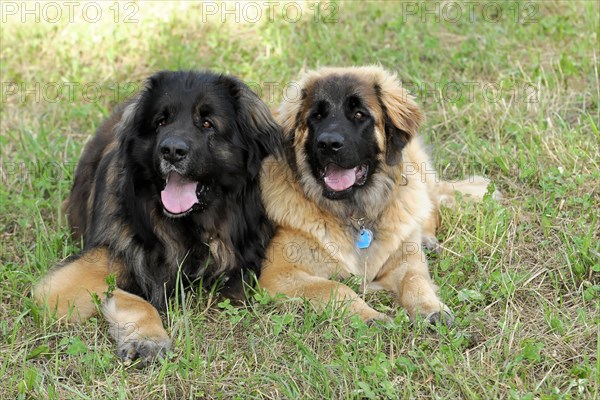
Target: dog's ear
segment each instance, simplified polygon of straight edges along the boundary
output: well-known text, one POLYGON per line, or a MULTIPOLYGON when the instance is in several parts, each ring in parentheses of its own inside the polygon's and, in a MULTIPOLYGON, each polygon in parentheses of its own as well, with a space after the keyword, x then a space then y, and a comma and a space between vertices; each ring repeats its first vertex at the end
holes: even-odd
POLYGON ((275 121, 270 111, 265 103, 244 83, 236 79, 231 79, 230 84, 230 93, 238 100, 237 115, 237 124, 241 134, 240 139, 243 143, 237 143, 245 148, 248 153, 247 165, 248 171, 251 176, 257 175, 260 169, 262 160, 269 155, 273 155, 278 158, 282 155, 283 150, 282 139, 282 132, 281 128, 275 121))
POLYGON ((120 206, 124 208, 131 218, 133 230, 143 243, 155 243, 156 239, 152 222, 149 217, 148 204, 140 194, 140 190, 147 190, 137 182, 143 181, 138 179, 142 169, 138 168, 145 158, 147 153, 134 144, 135 138, 144 133, 144 125, 142 97, 150 89, 146 88, 122 106, 122 111, 118 111, 115 115, 121 115, 114 127, 114 132, 119 142, 118 151, 116 174, 114 178, 119 195, 120 206))
POLYGON ((376 80, 375 88, 382 111, 383 117, 383 122, 386 139, 386 163, 393 166, 399 164, 402 159, 402 150, 411 139, 417 134, 418 128, 423 119, 422 112, 413 99, 403 87, 401 83, 395 76, 381 70, 380 76, 376 80))

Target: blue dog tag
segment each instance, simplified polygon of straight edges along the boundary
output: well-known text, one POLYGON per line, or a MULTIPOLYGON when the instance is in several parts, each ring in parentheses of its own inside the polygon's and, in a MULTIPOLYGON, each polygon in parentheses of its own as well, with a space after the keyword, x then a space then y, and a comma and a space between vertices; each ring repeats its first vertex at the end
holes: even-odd
POLYGON ((356 245, 359 249, 364 249, 369 247, 373 239, 373 234, 371 230, 365 228, 361 228, 358 234, 356 245))

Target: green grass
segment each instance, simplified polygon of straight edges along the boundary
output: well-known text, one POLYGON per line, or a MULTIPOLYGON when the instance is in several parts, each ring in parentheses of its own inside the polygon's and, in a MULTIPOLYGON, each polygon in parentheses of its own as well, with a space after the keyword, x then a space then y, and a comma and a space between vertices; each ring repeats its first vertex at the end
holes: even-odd
POLYGON ((333 9, 322 8, 318 19, 307 4, 298 23, 287 22, 278 10, 271 22, 264 15, 261 23, 222 21, 219 14, 203 22, 200 3, 184 2, 161 8, 159 3, 139 2, 136 23, 124 23, 125 2, 116 24, 107 2, 102 19, 94 24, 81 19, 81 6, 72 24, 65 14, 59 23, 20 23, 21 14, 2 16, 1 35, 0 238, 0 354, 1 398, 130 398, 436 398, 599 399, 600 245, 600 177, 598 3, 592 1, 476 2, 471 20, 466 4, 460 21, 409 14, 408 3, 339 2, 336 23, 322 21, 333 9), (219 302, 209 293, 187 292, 175 298, 164 320, 175 346, 168 358, 142 371, 121 365, 115 354, 103 319, 93 319, 81 325, 65 325, 44 317, 30 299, 30 287, 53 264, 78 250, 61 223, 60 204, 70 187, 73 169, 85 141, 117 102, 127 98, 146 76, 159 69, 211 69, 235 74, 256 86, 273 109, 282 98, 282 89, 304 66, 353 65, 378 63, 399 73, 425 111, 428 120, 422 130, 442 174, 450 179, 476 172, 488 175, 506 196, 500 203, 462 204, 460 211, 444 210, 440 236, 446 250, 430 257, 431 271, 445 301, 458 315, 455 328, 430 331, 420 323, 411 323, 386 294, 367 294, 370 304, 394 317, 393 327, 368 326, 329 310, 320 315, 298 300, 275 302, 259 293, 247 309, 219 302), (55 101, 53 93, 42 91, 78 82, 72 94, 55 101), (33 92, 12 94, 13 82, 29 90, 41 87, 33 92))

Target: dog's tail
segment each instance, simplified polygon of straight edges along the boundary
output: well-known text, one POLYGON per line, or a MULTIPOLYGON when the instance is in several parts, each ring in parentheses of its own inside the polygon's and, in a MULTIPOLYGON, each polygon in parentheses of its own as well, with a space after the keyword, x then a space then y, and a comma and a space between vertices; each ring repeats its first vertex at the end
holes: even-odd
MULTIPOLYGON (((429 191, 435 207, 431 217, 425 223, 423 227, 423 245, 431 250, 439 252, 441 249, 439 242, 436 237, 436 231, 441 222, 439 211, 441 205, 453 209, 456 205, 456 193, 459 192, 463 199, 476 202, 482 201, 484 197, 488 192, 491 181, 485 177, 479 176, 472 176, 466 179, 458 181, 446 181, 440 180, 429 184, 429 191)), ((502 194, 496 187, 491 194, 492 199, 497 200, 502 200, 502 194)))
MULTIPOLYGON (((433 189, 433 198, 437 200, 437 206, 444 206, 452 208, 456 205, 456 191, 466 200, 475 201, 475 202, 482 201, 484 197, 488 192, 491 181, 487 178, 480 176, 472 176, 466 179, 458 181, 446 181, 440 180, 433 189)), ((495 188, 491 195, 494 200, 502 200, 502 193, 497 189, 495 188)))

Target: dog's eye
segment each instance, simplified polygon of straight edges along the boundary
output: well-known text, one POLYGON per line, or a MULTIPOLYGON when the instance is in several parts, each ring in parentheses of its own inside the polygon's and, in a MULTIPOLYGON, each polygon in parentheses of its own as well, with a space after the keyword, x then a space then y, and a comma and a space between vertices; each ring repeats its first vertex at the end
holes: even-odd
POLYGON ((160 117, 157 123, 158 126, 163 126, 167 125, 168 121, 167 117, 163 117, 165 116, 161 117, 160 117))
POLYGON ((205 129, 209 129, 213 127, 213 125, 209 122, 211 121, 206 120, 202 123, 202 127, 205 129))
POLYGON ((313 118, 317 120, 321 120, 323 117, 324 116, 320 113, 315 113, 313 116, 313 118))
POLYGON ((359 121, 363 119, 364 118, 364 114, 360 112, 357 112, 354 114, 354 118, 359 121))

